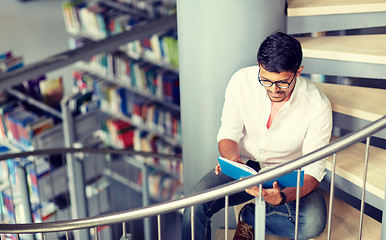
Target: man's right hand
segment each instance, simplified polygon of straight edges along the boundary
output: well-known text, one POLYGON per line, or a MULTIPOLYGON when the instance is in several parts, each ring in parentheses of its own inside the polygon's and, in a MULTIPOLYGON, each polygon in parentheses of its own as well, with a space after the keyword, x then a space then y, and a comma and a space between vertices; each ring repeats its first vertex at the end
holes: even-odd
MULTIPOLYGON (((244 164, 243 161, 242 161, 240 156, 235 156, 233 157, 229 160, 233 161, 243 164, 244 164)), ((215 174, 217 175, 221 172, 221 168, 218 162, 217 165, 215 167, 215 174)))

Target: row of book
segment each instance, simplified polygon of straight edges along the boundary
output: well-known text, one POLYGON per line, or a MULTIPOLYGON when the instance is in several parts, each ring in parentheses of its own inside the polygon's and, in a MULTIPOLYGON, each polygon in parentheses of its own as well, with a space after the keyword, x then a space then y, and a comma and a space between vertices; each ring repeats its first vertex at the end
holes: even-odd
MULTIPOLYGON (((182 156, 181 146, 174 146, 169 144, 159 137, 154 134, 144 131, 138 130, 134 132, 134 145, 133 147, 135 151, 150 152, 154 153, 165 154, 175 156, 182 156)), ((172 175, 176 178, 182 180, 182 162, 177 161, 163 158, 151 157, 143 157, 137 155, 136 158, 143 161, 149 165, 162 170, 172 175)))
POLYGON ((7 52, 0 53, 0 74, 9 72, 19 68, 23 67, 23 57, 21 56, 15 56, 12 51, 5 51, 7 52))
MULTIPOLYGON (((149 173, 148 177, 149 191, 150 196, 158 201, 166 201, 176 199, 181 196, 183 190, 183 186, 181 181, 176 179, 169 175, 161 173, 156 170, 154 170, 149 173)), ((143 181, 142 180, 142 174, 140 174, 138 178, 138 185, 142 185, 143 181)))
POLYGON ((179 116, 179 112, 171 111, 168 108, 142 97, 142 96, 135 93, 124 87, 121 87, 113 83, 83 72, 82 73, 78 72, 78 73, 88 77, 83 77, 87 82, 87 87, 93 91, 94 95, 93 97, 100 102, 100 108, 104 111, 111 114, 120 116, 120 118, 140 128, 144 128, 150 131, 173 138, 177 142, 181 141, 181 125, 179 116))
POLYGON ((116 0, 116 1, 132 8, 137 9, 150 14, 153 13, 156 17, 163 16, 172 15, 176 14, 176 1, 153 1, 133 0, 116 0))
POLYGON ((172 67, 177 70, 179 65, 178 50, 178 44, 177 33, 175 29, 172 29, 165 32, 156 33, 148 37, 144 38, 134 41, 128 43, 120 48, 123 51, 130 56, 137 59, 141 58, 150 61, 163 65, 172 67))
MULTIPOLYGON (((129 123, 118 118, 112 117, 108 117, 103 123, 102 128, 106 135, 106 139, 109 145, 119 149, 130 148, 134 149, 136 151, 156 153, 177 156, 181 156, 181 147, 171 145, 158 136, 150 132, 135 128, 129 123)), ((182 162, 178 162, 173 160, 153 157, 144 157, 137 155, 136 159, 140 160, 151 166, 156 167, 176 176, 180 179, 182 178, 182 162)))
POLYGON ((119 5, 106 3, 103 1, 95 2, 84 0, 71 0, 63 2, 62 7, 65 24, 68 32, 75 34, 83 34, 90 36, 94 39, 100 39, 126 31, 130 30, 134 26, 139 23, 147 20, 149 17, 154 18, 167 15, 174 15, 176 12, 176 5, 170 2, 156 1, 148 2, 144 1, 128 3, 119 5), (130 8, 146 14, 135 15, 137 14, 130 14, 123 9, 130 8))
POLYGON ((5 139, 20 147, 24 149, 28 149, 33 147, 32 143, 33 137, 53 127, 55 124, 54 118, 49 116, 39 114, 29 109, 16 100, 12 100, 0 103, 0 138, 5 139))
MULTIPOLYGON (((163 101, 169 102, 174 104, 179 105, 180 101, 179 74, 161 66, 156 65, 145 60, 137 60, 127 57, 125 54, 119 53, 113 54, 99 54, 84 62, 81 67, 90 71, 94 72, 123 86, 135 89, 144 94, 151 95, 163 101)), ((82 75, 75 75, 78 86, 82 83, 82 75)))
POLYGON ((67 31, 74 34, 83 34, 90 36, 94 39, 102 39, 120 32, 130 30, 132 27, 145 19, 139 16, 130 16, 125 12, 115 7, 107 6, 97 2, 89 2, 86 0, 71 0, 63 2, 62 6, 65 24, 67 31))

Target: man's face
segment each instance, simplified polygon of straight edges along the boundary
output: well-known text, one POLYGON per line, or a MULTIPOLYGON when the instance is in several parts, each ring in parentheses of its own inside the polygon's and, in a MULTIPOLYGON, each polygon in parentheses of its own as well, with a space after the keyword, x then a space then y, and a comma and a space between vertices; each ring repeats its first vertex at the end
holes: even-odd
POLYGON ((272 86, 264 86, 271 101, 274 102, 280 102, 289 100, 294 88, 296 83, 296 79, 300 74, 303 68, 302 66, 296 73, 288 72, 283 72, 279 73, 271 72, 266 71, 263 67, 260 66, 260 75, 259 77, 262 83, 268 83, 264 85, 270 85, 269 81, 278 84, 272 84, 272 86), (281 88, 276 85, 287 87, 289 88, 281 88))

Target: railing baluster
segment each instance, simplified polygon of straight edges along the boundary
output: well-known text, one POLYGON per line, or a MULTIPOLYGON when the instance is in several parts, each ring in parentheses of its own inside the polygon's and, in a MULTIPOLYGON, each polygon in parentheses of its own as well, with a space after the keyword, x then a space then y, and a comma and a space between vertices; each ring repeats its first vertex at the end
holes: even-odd
POLYGON ((194 240, 195 235, 194 232, 195 228, 194 230, 194 218, 195 220, 194 211, 194 206, 191 206, 191 240, 194 240))
POLYGON ((69 235, 69 231, 66 231, 66 240, 70 240, 69 235))
POLYGON ((299 220, 299 209, 300 191, 300 179, 301 169, 298 169, 297 180, 296 198, 296 203, 295 220, 295 240, 299 239, 298 238, 298 234, 299 220))
POLYGON ((335 176, 336 158, 336 153, 334 153, 333 156, 332 171, 331 175, 330 192, 329 208, 328 223, 328 231, 327 240, 330 240, 331 236, 331 231, 332 225, 331 227, 332 219, 332 213, 334 194, 334 188, 335 176))
POLYGON ((386 208, 386 187, 385 189, 385 193, 383 203, 384 203, 383 206, 383 212, 381 230, 381 239, 386 239, 386 211, 385 212, 386 208))
POLYGON ((262 184, 259 184, 259 197, 256 197, 255 200, 255 224, 254 228, 255 232, 254 231, 255 240, 264 240, 265 238, 265 219, 266 215, 265 206, 265 202, 262 196, 262 184))
POLYGON ((17 240, 20 240, 20 235, 19 234, 15 235, 17 236, 17 240))
POLYGON ((124 221, 122 224, 122 236, 125 237, 126 235, 126 224, 124 221))
POLYGON ((94 237, 95 235, 94 239, 97 240, 98 240, 98 231, 97 227, 94 227, 94 237))
POLYGON ((161 220, 160 215, 157 215, 157 221, 158 235, 158 240, 161 240, 161 220))
POLYGON ((41 233, 41 239, 44 240, 45 240, 45 236, 44 233, 41 233))
POLYGON ((365 162, 365 163, 363 175, 363 182, 362 193, 361 204, 360 219, 359 232, 358 239, 361 239, 362 237, 363 217, 365 201, 366 182, 367 176, 368 163, 369 153, 370 141, 370 137, 367 137, 366 142, 365 162))
POLYGON ((225 198, 225 240, 228 240, 228 213, 229 199, 229 195, 226 195, 225 198))
MULTIPOLYGON (((148 170, 147 165, 143 164, 141 167, 142 175, 142 202, 144 207, 147 207, 149 204, 149 187, 148 174, 148 170)), ((144 223, 144 239, 146 240, 150 240, 152 237, 152 230, 150 224, 150 217, 147 217, 143 219, 144 223)))

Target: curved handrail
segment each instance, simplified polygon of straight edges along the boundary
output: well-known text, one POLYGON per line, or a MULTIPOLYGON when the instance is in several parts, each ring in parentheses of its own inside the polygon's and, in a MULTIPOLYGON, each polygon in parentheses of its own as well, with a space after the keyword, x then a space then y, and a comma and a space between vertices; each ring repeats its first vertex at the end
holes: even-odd
POLYGON ((0 161, 9 159, 26 157, 31 156, 46 155, 53 154, 76 153, 87 153, 110 154, 117 154, 136 155, 140 155, 144 157, 149 157, 166 158, 171 160, 182 161, 181 157, 167 154, 154 153, 150 152, 146 152, 124 149, 120 149, 98 148, 89 148, 85 147, 83 148, 57 148, 43 149, 28 151, 12 153, 4 154, 0 155, 0 161))
POLYGON ((366 127, 356 132, 352 133, 333 142, 316 151, 310 153, 292 161, 281 165, 274 169, 252 176, 246 178, 242 180, 205 191, 195 195, 186 197, 160 204, 156 204, 146 207, 133 210, 103 215, 102 216, 63 221, 45 223, 23 224, 0 224, 0 233, 15 233, 19 234, 64 231, 76 230, 81 229, 114 224, 137 219, 141 219, 147 217, 154 216, 178 210, 187 207, 212 200, 238 192, 243 189, 268 181, 297 169, 331 155, 345 148, 370 136, 386 127, 386 115, 366 127))

